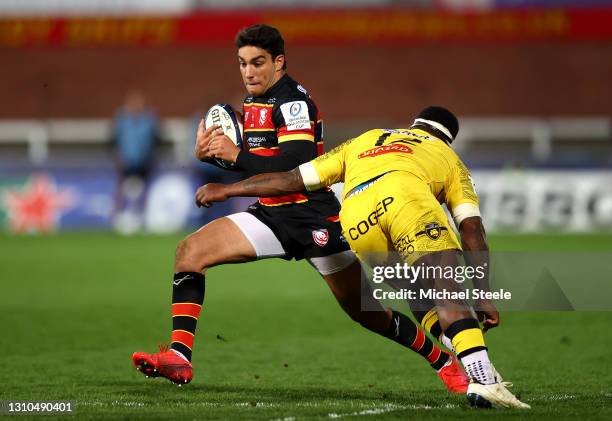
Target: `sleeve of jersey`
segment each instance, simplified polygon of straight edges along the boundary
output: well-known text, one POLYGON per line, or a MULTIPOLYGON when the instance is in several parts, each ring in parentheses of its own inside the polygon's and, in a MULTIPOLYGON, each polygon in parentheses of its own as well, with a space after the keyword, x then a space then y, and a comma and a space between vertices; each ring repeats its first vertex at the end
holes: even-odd
POLYGON ((471 176, 467 168, 460 159, 458 159, 452 175, 449 179, 445 188, 446 192, 446 203, 451 212, 457 228, 464 219, 475 216, 480 216, 479 203, 472 180, 471 176))
POLYGON ((270 172, 279 172, 292 170, 301 164, 308 161, 313 155, 313 144, 309 142, 297 141, 293 142, 287 142, 279 145, 279 154, 275 156, 262 156, 253 154, 246 151, 241 151, 237 157, 236 164, 239 168, 253 174, 258 174, 270 172))
POLYGON ((278 141, 279 145, 285 142, 296 140, 302 140, 311 142, 315 142, 316 110, 309 102, 302 100, 295 100, 286 102, 276 106, 273 112, 273 120, 276 128, 278 141))
POLYGON ((325 186, 328 186, 344 180, 344 165, 341 154, 337 151, 333 150, 311 161, 299 166, 300 173, 305 186, 308 191, 316 190, 325 186))

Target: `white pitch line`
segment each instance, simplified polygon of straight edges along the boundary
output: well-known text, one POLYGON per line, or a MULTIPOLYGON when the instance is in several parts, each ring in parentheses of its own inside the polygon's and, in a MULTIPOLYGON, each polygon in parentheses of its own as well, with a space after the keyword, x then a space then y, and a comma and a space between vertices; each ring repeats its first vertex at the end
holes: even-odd
POLYGON ((281 406, 277 403, 265 402, 255 402, 254 401, 255 405, 253 405, 253 402, 238 402, 240 403, 235 403, 235 406, 244 407, 250 407, 248 406, 255 407, 268 407, 268 408, 272 407, 277 407, 281 406))
POLYGON ((390 404, 380 408, 375 408, 367 409, 350 413, 328 413, 326 417, 335 419, 350 416, 363 416, 378 415, 399 410, 421 410, 444 409, 451 409, 456 408, 459 406, 451 404, 447 404, 442 406, 416 405, 396 405, 390 404))
POLYGON ((145 405, 145 403, 144 402, 124 401, 126 402, 118 401, 114 401, 110 404, 113 406, 117 406, 136 407, 144 407, 145 405))
POLYGON ((552 394, 554 395, 545 396, 544 398, 545 400, 554 401, 560 401, 571 400, 576 398, 577 397, 573 395, 563 394, 552 394))

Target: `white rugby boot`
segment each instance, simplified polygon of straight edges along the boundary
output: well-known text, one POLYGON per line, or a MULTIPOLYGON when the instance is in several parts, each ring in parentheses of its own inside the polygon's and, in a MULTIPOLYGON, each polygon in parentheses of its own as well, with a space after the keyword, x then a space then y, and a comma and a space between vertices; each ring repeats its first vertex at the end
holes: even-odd
POLYGON ((487 384, 488 385, 473 382, 468 385, 467 398, 471 405, 474 406, 484 408, 514 408, 527 409, 531 408, 530 405, 524 403, 517 399, 506 387, 502 382, 498 381, 497 383, 487 384))

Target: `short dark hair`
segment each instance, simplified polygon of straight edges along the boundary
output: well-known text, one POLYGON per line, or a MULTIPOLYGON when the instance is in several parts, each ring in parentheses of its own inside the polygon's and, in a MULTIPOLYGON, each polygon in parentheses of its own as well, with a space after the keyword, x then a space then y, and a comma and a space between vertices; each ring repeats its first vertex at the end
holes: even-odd
POLYGON ((459 130, 459 124, 457 118, 452 112, 445 108, 440 106, 429 106, 421 111, 414 122, 413 127, 423 126, 435 132, 435 135, 450 143, 454 140, 459 130), (439 129, 436 125, 428 124, 428 122, 433 122, 443 126, 450 135, 450 138, 445 131, 439 129))
MULTIPOLYGON (((275 28, 271 26, 263 24, 256 24, 242 29, 236 36, 235 45, 238 49, 244 46, 253 46, 261 48, 268 52, 272 57, 274 59, 280 55, 285 55, 284 41, 280 32, 275 28)), ((283 70, 286 70, 286 59, 283 68, 283 70)))

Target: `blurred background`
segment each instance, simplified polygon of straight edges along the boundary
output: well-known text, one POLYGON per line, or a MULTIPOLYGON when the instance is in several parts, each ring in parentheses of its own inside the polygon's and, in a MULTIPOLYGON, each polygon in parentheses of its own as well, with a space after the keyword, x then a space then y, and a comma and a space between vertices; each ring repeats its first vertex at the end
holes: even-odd
POLYGON ((0 10, 0 230, 15 234, 79 230, 115 230, 127 234, 140 231, 170 233, 192 228, 223 214, 242 210, 252 199, 241 199, 204 211, 192 205, 196 187, 208 181, 235 180, 237 176, 198 162, 191 156, 197 122, 213 103, 224 102, 239 106, 244 93, 232 40, 239 29, 259 21, 278 27, 285 39, 289 73, 310 91, 324 118, 326 149, 371 127, 408 127, 419 110, 430 104, 446 106, 460 116, 461 130, 454 146, 472 170, 489 231, 526 232, 554 231, 593 232, 612 230, 612 96, 609 89, 612 72, 612 1, 600 0, 116 0, 2 0, 0 10))

